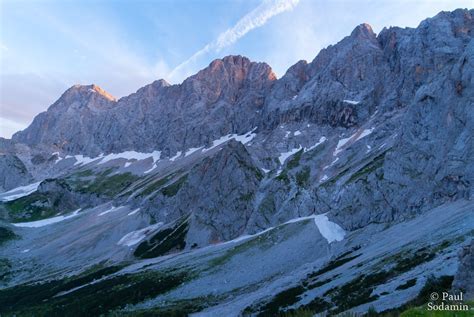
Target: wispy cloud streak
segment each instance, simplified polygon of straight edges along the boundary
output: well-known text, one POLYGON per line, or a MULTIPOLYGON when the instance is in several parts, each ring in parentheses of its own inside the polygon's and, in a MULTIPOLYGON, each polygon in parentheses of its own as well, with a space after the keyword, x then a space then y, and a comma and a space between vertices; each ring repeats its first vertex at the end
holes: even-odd
MULTIPOLYGON (((196 61, 200 57, 210 52, 218 53, 224 48, 233 44, 249 32, 266 24, 268 20, 277 15, 287 11, 291 10, 297 6, 300 0, 264 0, 261 4, 243 17, 232 27, 222 33, 214 40, 195 53, 188 59, 180 64, 171 71, 168 77, 172 79, 175 77, 187 67, 196 61)), ((189 70, 190 73, 193 70, 189 70)))

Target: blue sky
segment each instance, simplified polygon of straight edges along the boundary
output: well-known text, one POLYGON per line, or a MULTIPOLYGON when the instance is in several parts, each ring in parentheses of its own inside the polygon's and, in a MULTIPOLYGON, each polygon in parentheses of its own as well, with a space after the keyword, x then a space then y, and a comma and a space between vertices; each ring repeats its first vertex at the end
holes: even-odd
POLYGON ((356 25, 366 22, 378 33, 384 26, 416 27, 422 20, 444 10, 474 7, 474 0, 399 0, 395 1, 263 0, 201 0, 177 1, 73 0, 0 0, 0 136, 9 138, 15 131, 25 128, 38 113, 45 110, 69 87, 75 84, 96 84, 117 97, 122 97, 157 79, 163 78, 172 83, 177 83, 206 66, 214 59, 231 54, 242 54, 254 61, 266 61, 280 78, 287 68, 301 59, 312 60, 322 48, 335 43, 349 34, 356 25))

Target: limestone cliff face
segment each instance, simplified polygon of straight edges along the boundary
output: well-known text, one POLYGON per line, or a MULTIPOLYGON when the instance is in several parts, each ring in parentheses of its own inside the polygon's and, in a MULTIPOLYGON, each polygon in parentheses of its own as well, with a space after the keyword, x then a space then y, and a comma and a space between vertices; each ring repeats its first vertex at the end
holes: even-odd
POLYGON ((163 80, 157 81, 118 101, 97 86, 75 86, 66 91, 46 112, 37 116, 30 127, 14 135, 13 140, 33 146, 43 146, 67 153, 92 155, 130 149, 147 151, 158 149, 170 154, 187 147, 197 146, 228 133, 239 132, 246 132, 257 125, 255 111, 262 107, 265 94, 276 79, 268 64, 252 62, 243 56, 229 56, 221 60, 215 60, 205 69, 185 80, 182 84, 170 86, 163 80))
MULTIPOLYGON (((319 212, 329 212, 347 229, 356 229, 373 222, 388 222, 399 221, 449 201, 472 198, 473 171, 474 97, 474 73, 473 10, 457 10, 452 12, 444 12, 424 21, 415 29, 394 27, 382 30, 377 36, 368 24, 358 25, 351 34, 338 43, 322 50, 312 62, 300 61, 291 67, 281 79, 277 79, 268 64, 252 62, 243 56, 230 56, 217 60, 179 85, 169 85, 165 80, 159 80, 118 101, 97 86, 75 86, 66 91, 46 112, 37 116, 29 128, 14 135, 12 144, 25 144, 38 151, 95 156, 99 154, 132 150, 144 152, 160 150, 163 157, 171 157, 190 148, 207 147, 220 137, 231 134, 242 134, 257 128, 255 141, 245 147, 255 167, 271 170, 261 183, 242 174, 237 182, 234 168, 215 171, 213 178, 208 172, 199 176, 200 185, 189 186, 179 201, 165 203, 168 214, 175 218, 194 205, 196 195, 207 196, 199 208, 216 204, 228 212, 229 222, 235 226, 213 232, 221 239, 226 239, 244 231, 255 231, 296 216, 319 212), (244 205, 233 199, 224 206, 215 192, 231 192, 242 185, 244 195, 255 192, 244 205), (279 154, 304 146, 305 150, 298 157, 298 166, 279 161, 279 154), (317 150, 305 151, 323 137, 326 141, 317 150), (227 184, 221 182, 217 175, 226 180, 236 180, 227 184), (235 217, 237 209, 243 209, 238 221, 235 217)), ((229 146, 225 151, 242 152, 238 146, 229 146)), ((152 213, 159 214, 157 206, 152 213)))
POLYGON ((295 308, 333 315, 347 310, 362 314, 374 308, 380 313, 410 303, 427 283, 441 283, 443 288, 463 291, 472 298, 474 146, 474 10, 455 10, 424 20, 417 29, 392 27, 375 34, 369 25, 361 24, 345 39, 321 51, 312 62, 299 61, 277 80, 268 65, 235 55, 218 60, 177 86, 160 79, 117 101, 97 86, 72 86, 45 112, 37 116, 28 128, 14 135, 13 140, 0 139, 0 293, 0 313, 26 315, 36 311, 74 315, 74 309, 121 314, 149 308, 161 315, 194 313, 204 309, 203 315, 243 316, 291 314, 295 308), (43 227, 29 228, 39 223, 16 224, 38 220, 43 227), (186 272, 186 279, 172 277, 179 272, 186 272), (5 287, 22 285, 21 292, 5 287), (3 193, 14 187, 30 184, 11 192, 3 193))

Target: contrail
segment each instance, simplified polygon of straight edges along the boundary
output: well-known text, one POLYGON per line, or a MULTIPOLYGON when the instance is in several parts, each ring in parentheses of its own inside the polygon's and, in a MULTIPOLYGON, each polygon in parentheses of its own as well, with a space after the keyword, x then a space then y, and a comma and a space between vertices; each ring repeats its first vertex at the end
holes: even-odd
POLYGON ((213 41, 195 53, 188 59, 180 64, 171 71, 168 77, 171 78, 178 72, 188 65, 194 62, 202 55, 212 51, 217 53, 224 48, 233 44, 245 35, 252 30, 262 26, 272 17, 284 12, 291 10, 298 5, 300 0, 264 0, 260 5, 247 14, 236 23, 233 27, 228 29, 222 33, 213 41))

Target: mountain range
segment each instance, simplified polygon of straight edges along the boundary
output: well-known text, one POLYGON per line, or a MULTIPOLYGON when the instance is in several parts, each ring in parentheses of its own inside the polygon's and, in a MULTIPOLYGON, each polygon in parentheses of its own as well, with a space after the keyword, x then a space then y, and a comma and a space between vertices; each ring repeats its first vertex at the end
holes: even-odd
POLYGON ((37 115, 29 127, 0 142, 0 315, 64 316, 127 315, 138 316, 269 316, 325 313, 332 315, 347 312, 397 315, 407 309, 428 304, 431 291, 463 292, 467 299, 473 300, 474 168, 474 10, 460 9, 424 20, 417 28, 389 27, 376 34, 368 24, 358 25, 349 36, 321 51, 311 62, 299 61, 278 79, 269 65, 236 55, 212 61, 209 66, 175 86, 160 79, 119 100, 96 85, 77 85, 68 89, 44 112, 37 115))

